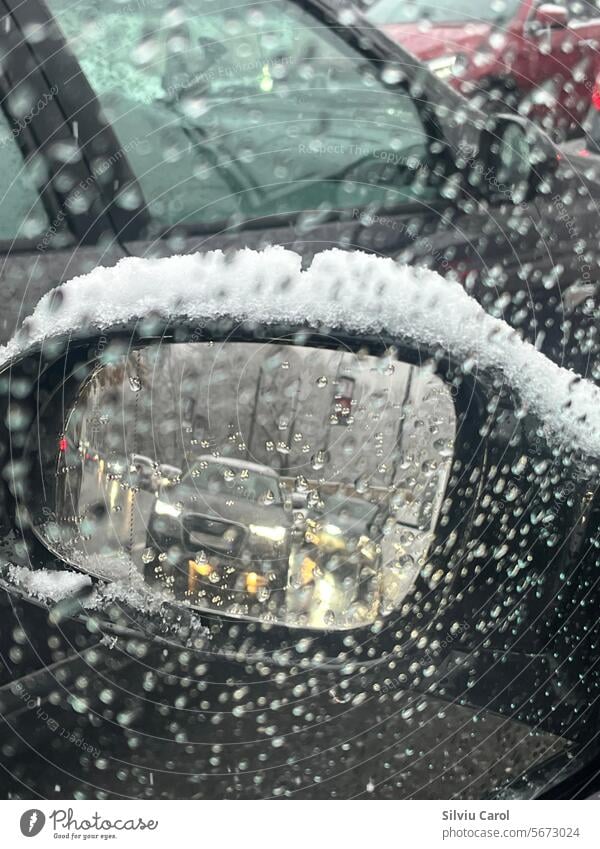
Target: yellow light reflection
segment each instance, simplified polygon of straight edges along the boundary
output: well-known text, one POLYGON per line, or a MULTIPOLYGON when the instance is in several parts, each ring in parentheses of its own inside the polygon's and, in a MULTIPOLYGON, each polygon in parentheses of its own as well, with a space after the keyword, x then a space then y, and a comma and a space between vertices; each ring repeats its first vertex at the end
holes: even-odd
POLYGON ((198 562, 194 559, 188 559, 188 593, 195 595, 199 591, 200 577, 207 577, 212 573, 213 569, 212 565, 207 562, 198 562))
POLYGON ((256 594, 259 588, 266 586, 266 579, 264 576, 260 575, 255 572, 250 572, 246 574, 246 591, 252 594, 256 594))
POLYGON ((302 562, 300 571, 302 584, 308 584, 313 578, 314 569, 316 568, 316 562, 309 557, 304 557, 302 562))
POLYGON ((213 568, 211 564, 207 562, 198 562, 193 559, 189 559, 188 564, 190 569, 195 571, 196 573, 206 577, 206 576, 210 575, 213 570, 213 568))
POLYGON ((260 82, 260 87, 263 92, 267 93, 272 91, 274 83, 268 64, 264 64, 262 68, 262 74, 260 82))
POLYGON ((109 502, 110 510, 114 511, 119 493, 119 483, 117 480, 113 480, 110 487, 109 494, 109 502))

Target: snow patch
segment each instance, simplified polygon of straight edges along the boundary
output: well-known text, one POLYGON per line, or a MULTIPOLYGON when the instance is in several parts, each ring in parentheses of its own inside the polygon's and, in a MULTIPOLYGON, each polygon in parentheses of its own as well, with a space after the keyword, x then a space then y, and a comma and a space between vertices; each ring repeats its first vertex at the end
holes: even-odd
POLYGON ((74 571, 64 570, 59 571, 42 569, 32 570, 26 567, 15 566, 11 564, 8 568, 8 578, 10 582, 15 584, 31 596, 40 600, 58 602, 75 594, 84 588, 92 586, 92 581, 90 577, 74 571))
POLYGON ((33 569, 9 564, 7 572, 8 581, 16 585, 30 596, 46 602, 59 602, 74 595, 82 589, 89 589, 90 593, 80 601, 85 610, 99 610, 111 603, 122 603, 129 607, 148 614, 158 613, 165 602, 173 602, 173 597, 165 591, 151 587, 145 583, 141 574, 134 570, 124 575, 120 563, 111 574, 104 574, 106 580, 94 584, 90 576, 69 570, 57 570, 33 569))
MULTIPOLYGON (((3 565, 5 579, 32 598, 36 598, 45 603, 57 603, 74 596, 82 589, 88 589, 89 593, 78 601, 86 611, 100 611, 112 604, 124 604, 124 610, 136 610, 144 614, 154 616, 156 622, 162 620, 164 627, 164 636, 169 636, 174 627, 175 633, 179 631, 178 619, 173 626, 163 616, 165 604, 173 604, 174 598, 167 591, 146 585, 139 573, 131 573, 125 578, 122 573, 118 579, 93 583, 91 577, 71 570, 58 570, 32 569, 8 563, 3 565)), ((189 608, 185 621, 191 640, 210 637, 209 631, 198 616, 189 608)), ((122 568, 122 564, 116 567, 117 574, 122 568)))
POLYGON ((103 580, 111 581, 128 579, 134 582, 138 580, 143 581, 143 577, 127 553, 123 551, 118 551, 109 554, 99 553, 92 554, 75 552, 70 558, 72 560, 77 557, 77 566, 103 580))
POLYGON ((478 369, 494 368, 519 395, 525 407, 540 418, 550 441, 557 446, 576 449, 600 458, 600 390, 591 383, 557 366, 523 340, 502 320, 489 316, 459 283, 448 281, 432 270, 397 264, 393 259, 335 249, 316 254, 309 268, 302 269, 300 255, 282 247, 271 247, 261 251, 246 249, 227 255, 220 251, 160 259, 127 258, 111 268, 98 267, 87 275, 77 277, 43 297, 19 333, 0 351, 0 367, 46 339, 81 330, 107 331, 115 324, 143 319, 152 313, 201 321, 224 317, 266 324, 288 323, 391 335, 408 344, 444 349, 459 361, 471 360, 478 369))
POLYGON ((83 600, 83 605, 87 610, 99 609, 112 602, 119 602, 137 610, 147 613, 158 613, 163 603, 173 603, 175 597, 161 586, 148 585, 139 569, 125 552, 116 552, 109 554, 91 554, 77 555, 77 566, 101 580, 95 586, 94 591, 89 597, 83 600))
POLYGON ((95 591, 88 599, 84 600, 84 607, 91 610, 103 608, 112 603, 121 603, 129 607, 148 614, 158 614, 165 603, 173 603, 174 597, 166 591, 153 587, 145 583, 138 571, 131 574, 126 578, 97 583, 95 591))

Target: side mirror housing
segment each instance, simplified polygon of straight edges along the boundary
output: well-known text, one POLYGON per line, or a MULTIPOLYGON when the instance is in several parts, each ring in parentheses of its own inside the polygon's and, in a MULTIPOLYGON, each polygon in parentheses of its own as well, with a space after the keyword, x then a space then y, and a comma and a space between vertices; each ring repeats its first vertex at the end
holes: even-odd
POLYGON ((484 130, 481 136, 478 156, 470 159, 471 169, 469 180, 486 197, 494 201, 520 203, 527 201, 539 190, 540 186, 554 174, 559 164, 558 154, 554 144, 542 131, 520 116, 500 115, 495 117, 493 126, 484 130))
MULTIPOLYGON (((465 553, 482 541, 476 519, 492 498, 500 469, 504 488, 525 499, 538 476, 585 489, 597 478, 600 441, 593 414, 600 408, 600 390, 554 365, 499 320, 488 315, 459 285, 425 269, 409 269, 377 256, 333 250, 318 255, 306 271, 298 254, 271 247, 260 253, 241 250, 232 260, 217 252, 98 270, 63 287, 65 309, 44 298, 31 319, 39 335, 15 341, 0 356, 5 376, 33 387, 19 417, 8 416, 10 398, 1 399, 0 431, 14 458, 2 480, 7 544, 16 541, 0 570, 0 588, 60 607, 52 617, 87 617, 94 632, 165 640, 201 651, 261 660, 281 651, 282 664, 295 667, 311 644, 331 665, 348 662, 347 631, 356 631, 356 646, 381 633, 377 653, 389 656, 399 638, 412 653, 413 639, 385 625, 390 616, 404 618, 404 605, 434 635, 442 616, 456 622, 471 575, 463 572, 465 553), (107 471, 106 451, 122 465, 134 444, 138 463, 148 462, 174 484, 185 469, 182 489, 155 497, 107 471), (296 525, 277 483, 302 475, 316 509, 304 528, 296 525), (341 376, 355 378, 352 431, 337 428, 335 414, 341 376), (139 294, 105 324, 103 304, 115 304, 129 273, 135 274, 139 294), (189 421, 190 399, 199 401, 204 440, 217 452, 200 456, 189 421), (154 282, 157 310, 149 321, 147 281, 154 282), (101 292, 96 323, 89 319, 90 294, 101 292), (339 287, 350 281, 361 297, 339 298, 339 287), (216 404, 210 392, 216 374, 222 375, 216 404), (82 311, 74 314, 70 293, 75 289, 82 311), (291 283, 281 286, 284 268, 289 269, 291 283), (521 457, 532 470, 524 481, 521 457)), ((490 550, 506 533, 504 503, 486 534, 490 550)), ((509 117, 504 133, 489 134, 490 144, 522 128, 509 117)), ((540 537, 543 565, 547 556, 546 538, 540 537)), ((539 527, 531 528, 532 540, 538 545, 539 527)), ((490 162, 502 152, 491 144, 490 162)))

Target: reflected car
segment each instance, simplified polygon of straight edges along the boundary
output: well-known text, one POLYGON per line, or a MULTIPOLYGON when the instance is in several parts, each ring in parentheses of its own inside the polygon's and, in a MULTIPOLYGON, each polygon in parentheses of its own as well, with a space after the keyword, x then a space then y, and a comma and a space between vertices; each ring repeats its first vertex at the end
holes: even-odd
POLYGON ((155 463, 150 457, 135 453, 131 455, 131 460, 129 468, 130 473, 135 476, 134 479, 139 487, 143 489, 152 489, 153 479, 155 475, 155 463))
POLYGON ((377 540, 382 522, 380 505, 354 496, 345 496, 340 492, 323 496, 320 507, 309 512, 305 540, 314 545, 319 554, 336 552, 360 553, 373 562, 377 557, 377 540))
POLYGON ((320 614, 324 625, 331 624, 337 618, 341 620, 348 609, 359 604, 368 609, 374 606, 378 600, 381 559, 381 549, 379 543, 380 528, 382 524, 381 505, 372 503, 357 497, 345 496, 339 492, 322 496, 318 507, 308 510, 302 544, 295 554, 302 588, 311 588, 317 597, 313 602, 312 622, 317 622, 320 614))
POLYGON ((160 487, 148 523, 147 548, 143 558, 147 577, 151 581, 159 580, 172 587, 177 595, 193 599, 214 597, 226 590, 239 593, 241 599, 267 588, 282 589, 287 581, 291 515, 285 508, 277 473, 266 466, 237 459, 219 458, 208 455, 198 457, 178 484, 160 487))
POLYGON ((110 452, 105 458, 104 467, 106 474, 106 481, 116 480, 131 488, 153 491, 166 479, 166 475, 162 473, 158 463, 149 456, 133 452, 125 457, 117 452, 110 452))

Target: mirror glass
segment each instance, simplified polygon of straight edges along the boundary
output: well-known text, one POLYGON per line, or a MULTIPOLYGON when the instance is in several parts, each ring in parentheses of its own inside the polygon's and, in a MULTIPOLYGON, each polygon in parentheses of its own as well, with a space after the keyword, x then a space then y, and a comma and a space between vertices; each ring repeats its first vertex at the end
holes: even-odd
POLYGON ((85 383, 67 416, 57 450, 53 508, 37 529, 47 546, 72 563, 104 579, 143 579, 183 603, 236 616, 298 627, 340 629, 363 626, 397 608, 427 563, 427 554, 445 493, 453 452, 455 409, 449 387, 428 367, 416 367, 397 360, 393 350, 380 357, 349 351, 281 344, 199 342, 150 345, 128 353, 106 350, 102 364, 85 383))

